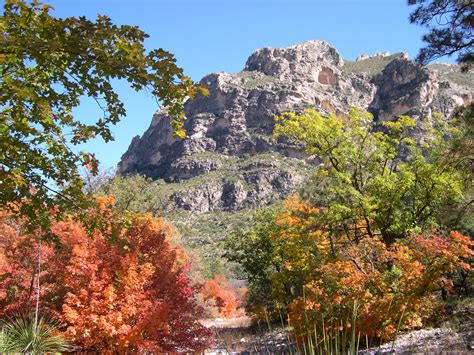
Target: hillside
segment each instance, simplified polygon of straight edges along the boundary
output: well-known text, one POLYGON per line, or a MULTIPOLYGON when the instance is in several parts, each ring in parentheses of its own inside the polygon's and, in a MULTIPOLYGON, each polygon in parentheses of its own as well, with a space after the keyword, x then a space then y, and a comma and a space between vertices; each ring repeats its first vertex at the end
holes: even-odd
POLYGON ((271 136, 274 123, 274 115, 286 111, 300 111, 310 106, 322 112, 347 113, 351 106, 364 108, 373 113, 376 120, 388 120, 400 115, 409 115, 417 119, 421 128, 416 134, 421 140, 424 128, 430 128, 432 112, 439 112, 445 117, 449 117, 455 106, 471 103, 473 95, 471 76, 459 72, 457 66, 438 64, 424 68, 413 63, 402 54, 370 57, 356 62, 344 61, 336 49, 324 41, 308 41, 286 48, 265 48, 255 51, 248 59, 243 71, 234 74, 215 73, 205 76, 200 82, 210 90, 210 95, 187 102, 185 107, 188 137, 184 140, 172 138, 167 109, 161 109, 155 114, 147 131, 140 137, 134 138, 119 165, 119 174, 140 174, 162 181, 156 195, 163 214, 176 224, 187 243, 202 250, 208 258, 215 258, 215 241, 223 239, 233 228, 243 228, 250 224, 251 218, 256 209, 278 202, 296 190, 311 174, 311 166, 317 163, 317 158, 302 155, 297 148, 280 139, 274 141, 271 136))

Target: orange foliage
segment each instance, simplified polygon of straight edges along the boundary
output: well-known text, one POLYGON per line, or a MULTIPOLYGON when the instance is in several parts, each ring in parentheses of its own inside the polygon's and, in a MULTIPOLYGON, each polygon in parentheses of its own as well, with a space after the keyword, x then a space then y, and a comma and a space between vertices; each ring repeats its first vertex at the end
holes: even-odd
POLYGON ((469 270, 470 266, 464 260, 473 256, 471 239, 454 232, 447 234, 435 232, 412 236, 388 247, 379 237, 365 237, 366 222, 355 222, 349 231, 330 233, 318 223, 318 216, 327 211, 310 206, 294 195, 285 201, 284 208, 274 221, 277 228, 268 232, 273 244, 272 259, 280 267, 271 275, 272 299, 279 304, 289 305, 290 321, 298 333, 304 334, 307 326, 312 329, 314 322, 347 321, 351 322, 355 306, 357 311, 357 325, 362 335, 390 337, 395 332, 399 322, 402 329, 421 328, 423 319, 431 315, 438 305, 437 298, 441 289, 449 290, 453 283, 445 276, 459 267, 469 270))
POLYGON ((244 311, 241 307, 242 304, 243 294, 235 289, 226 278, 220 275, 216 275, 214 278, 205 282, 201 291, 204 299, 209 308, 214 308, 216 311, 214 315, 225 318, 231 318, 245 315, 244 311))
MULTIPOLYGON (((102 232, 96 232, 92 238, 88 236, 82 225, 71 220, 54 223, 52 230, 62 244, 58 249, 43 244, 41 252, 42 265, 41 282, 41 311, 49 314, 64 324, 63 332, 81 351, 108 351, 119 352, 152 351, 157 352, 202 351, 208 343, 208 332, 196 319, 200 310, 194 302, 194 290, 183 270, 183 266, 177 262, 176 249, 167 240, 172 228, 163 222, 148 215, 132 217, 126 226, 114 225, 109 200, 102 198, 99 202, 99 210, 105 218, 106 230, 112 231, 120 237, 121 243, 114 243, 102 232)), ((18 310, 33 309, 34 293, 32 286, 36 279, 37 236, 22 234, 21 227, 11 222, 6 214, 1 214, 0 222, 0 318, 18 310)))
POLYGON ((311 217, 320 213, 320 209, 315 208, 303 202, 298 196, 294 195, 287 199, 284 203, 284 209, 278 216, 275 222, 278 230, 270 235, 274 248, 273 252, 275 263, 280 265, 280 270, 272 275, 273 291, 273 298, 280 303, 286 304, 290 288, 302 286, 303 282, 314 266, 323 256, 328 254, 330 242, 327 234, 314 227, 314 223, 311 219, 311 217))
POLYGON ((447 272, 454 271, 456 267, 471 268, 462 259, 474 256, 471 239, 456 232, 452 232, 448 235, 434 233, 412 236, 402 243, 396 243, 389 247, 377 238, 366 238, 340 252, 337 258, 314 269, 305 286, 305 297, 297 297, 291 305, 290 320, 297 332, 304 333, 305 324, 319 322, 323 318, 327 321, 333 320, 350 322, 355 306, 357 311, 357 326, 362 335, 374 336, 387 338, 394 334, 400 321, 401 329, 421 328, 423 319, 431 314, 437 305, 436 291, 448 288, 453 284, 445 277, 447 272))

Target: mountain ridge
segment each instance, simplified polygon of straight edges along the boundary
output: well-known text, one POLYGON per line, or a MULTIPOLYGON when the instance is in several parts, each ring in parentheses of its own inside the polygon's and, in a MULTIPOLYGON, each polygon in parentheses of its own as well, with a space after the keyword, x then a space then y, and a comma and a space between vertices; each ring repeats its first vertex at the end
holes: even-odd
MULTIPOLYGON (((473 89, 445 79, 450 75, 469 83, 474 81, 463 77, 457 66, 440 66, 437 71, 420 67, 407 59, 404 53, 367 58, 356 62, 344 61, 335 48, 323 41, 312 41, 281 49, 263 49, 255 51, 249 58, 243 71, 232 74, 223 72, 206 75, 200 82, 209 87, 210 95, 186 102, 185 111, 188 118, 184 125, 189 135, 183 140, 173 138, 169 116, 164 108, 158 110, 146 132, 140 137, 134 137, 118 168, 121 175, 138 174, 145 175, 155 180, 148 189, 154 197, 154 211, 174 224, 186 245, 199 253, 204 259, 210 275, 220 273, 232 275, 232 265, 224 265, 219 255, 219 241, 228 237, 233 231, 248 228, 259 208, 277 204, 300 188, 311 176, 317 158, 303 155, 298 148, 285 141, 271 139, 275 115, 284 111, 299 111, 311 107, 325 113, 332 112, 345 113, 352 105, 373 111, 377 119, 388 119, 390 115, 409 114, 416 118, 420 126, 430 126, 432 111, 440 111, 448 117, 457 105, 472 102, 473 89)), ((421 138, 424 130, 415 133, 421 138)))
POLYGON ((351 106, 369 110, 380 121, 392 119, 400 115, 410 115, 418 120, 420 129, 430 126, 433 112, 439 112, 448 118, 456 106, 469 104, 473 97, 473 90, 446 78, 456 73, 457 66, 446 67, 439 64, 435 70, 420 66, 407 59, 404 53, 374 56, 354 62, 345 61, 334 47, 323 41, 315 40, 304 42, 285 48, 260 48, 250 55, 242 71, 234 74, 222 72, 206 75, 200 82, 210 90, 210 95, 187 102, 185 106, 187 138, 182 140, 173 138, 166 109, 162 108, 154 115, 149 128, 142 136, 134 138, 119 165, 119 173, 124 175, 136 173, 163 180, 167 183, 188 183, 183 185, 184 191, 176 191, 169 195, 165 210, 181 209, 198 212, 207 212, 216 210, 233 211, 244 208, 257 208, 285 197, 299 186, 308 174, 305 164, 310 164, 315 159, 303 155, 297 148, 281 140, 275 141, 271 139, 275 115, 285 111, 299 111, 311 107, 323 112, 347 113, 351 106), (261 156, 258 163, 252 162, 249 157, 261 156))

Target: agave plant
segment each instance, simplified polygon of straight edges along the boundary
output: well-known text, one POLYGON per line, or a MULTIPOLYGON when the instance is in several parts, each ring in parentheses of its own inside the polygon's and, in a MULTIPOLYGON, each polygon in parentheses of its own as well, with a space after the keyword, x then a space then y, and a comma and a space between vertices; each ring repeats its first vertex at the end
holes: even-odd
POLYGON ((36 321, 34 316, 17 316, 6 321, 0 324, 0 353, 33 353, 56 352, 63 352, 68 350, 68 344, 65 338, 57 334, 58 330, 54 322, 47 322, 45 318, 41 317, 36 321))

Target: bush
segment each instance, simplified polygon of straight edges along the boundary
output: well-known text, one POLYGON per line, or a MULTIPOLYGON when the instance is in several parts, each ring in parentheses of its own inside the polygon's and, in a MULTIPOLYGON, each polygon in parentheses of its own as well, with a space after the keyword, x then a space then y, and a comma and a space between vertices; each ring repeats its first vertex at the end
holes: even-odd
POLYGON ((453 282, 445 276, 459 267, 471 271, 471 267, 462 260, 474 255, 470 239, 455 232, 447 234, 432 232, 421 235, 413 235, 402 242, 396 243, 388 247, 378 238, 365 238, 358 243, 341 250, 334 259, 314 268, 304 287, 304 297, 298 297, 292 302, 290 314, 291 322, 298 332, 303 332, 307 325, 317 323, 321 327, 321 319, 330 320, 350 320, 353 316, 354 305, 357 305, 357 328, 363 336, 379 338, 392 338, 398 329, 412 329, 422 327, 424 319, 433 314, 440 305, 440 290, 450 291, 453 282))
POLYGON ((238 290, 224 277, 220 275, 217 275, 212 279, 205 281, 201 292, 205 303, 210 312, 210 316, 216 317, 231 318, 244 315, 244 310, 241 308, 243 296, 246 290, 238 290))
POLYGON ((326 211, 309 206, 295 196, 285 201, 284 208, 257 223, 253 230, 243 235, 235 245, 248 245, 240 254, 233 254, 234 258, 240 260, 249 281, 249 308, 257 319, 268 312, 275 318, 288 314, 290 323, 298 337, 304 339, 308 332, 314 334, 316 328, 320 337, 323 326, 356 327, 362 336, 386 339, 393 337, 398 329, 412 329, 421 327, 424 321, 438 310, 441 291, 450 292, 454 283, 448 276, 457 270, 471 271, 471 266, 466 261, 474 255, 470 238, 456 232, 446 233, 435 229, 419 234, 408 234, 406 238, 388 245, 378 236, 357 238, 356 234, 338 234, 320 230, 315 215, 326 211), (264 296, 259 293, 265 285, 267 291, 264 296))
MULTIPOLYGON (((197 320, 200 310, 193 299, 195 292, 177 259, 176 248, 167 241, 172 232, 171 227, 160 220, 147 215, 133 215, 119 223, 111 208, 112 201, 105 196, 99 200, 101 218, 104 225, 90 239, 81 223, 70 220, 53 223, 52 230, 62 244, 57 248, 45 245, 41 249, 42 268, 41 277, 41 313, 50 315, 62 323, 61 332, 83 351, 199 351, 204 349, 209 339, 208 332, 197 320)), ((0 271, 0 318, 22 309, 31 309, 35 298, 31 287, 37 280, 36 264, 38 249, 38 235, 22 234, 21 225, 14 224, 4 213, 0 221, 0 260, 6 267, 0 271)))

